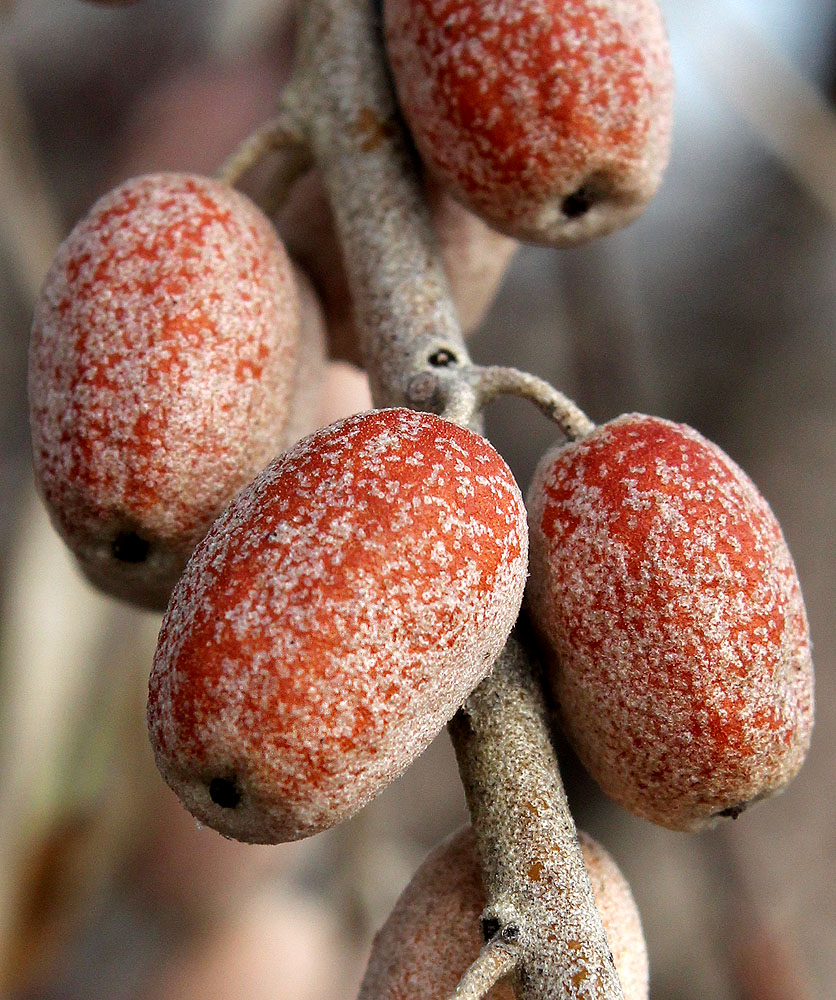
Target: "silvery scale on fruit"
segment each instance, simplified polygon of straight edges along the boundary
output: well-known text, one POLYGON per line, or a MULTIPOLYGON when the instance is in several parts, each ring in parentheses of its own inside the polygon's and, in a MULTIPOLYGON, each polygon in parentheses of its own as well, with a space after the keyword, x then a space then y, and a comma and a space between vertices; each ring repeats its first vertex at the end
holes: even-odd
POLYGON ((398 776, 448 723, 474 825, 454 833, 421 866, 374 945, 361 995, 365 999, 493 996, 645 999, 649 973, 639 917, 625 880, 604 848, 576 831, 561 784, 549 727, 558 723, 600 788, 627 810, 673 830, 697 830, 783 789, 803 763, 813 723, 813 677, 807 621, 795 568, 775 517, 751 480, 726 454, 689 427, 633 412, 596 426, 567 397, 531 374, 471 363, 463 334, 478 324, 518 240, 564 248, 609 232, 634 220, 655 193, 668 158, 673 80, 662 16, 652 0, 383 0, 384 31, 369 0, 309 0, 300 12, 297 68, 276 115, 236 150, 213 178, 163 172, 126 180, 99 200, 61 246, 43 288, 32 331, 29 384, 34 458, 40 491, 54 524, 88 577, 109 595, 165 612, 150 680, 147 724, 160 772, 193 815, 228 838, 272 844, 309 836, 349 818, 398 776), (334 219, 342 267, 306 276, 289 258, 270 219, 296 182, 315 168, 334 219), (556 445, 541 461, 525 500, 505 461, 481 434, 481 410, 502 393, 526 397, 555 422, 556 445), (316 337, 334 325, 368 372, 376 408, 315 428, 316 337), (275 168, 261 208, 234 186, 265 159, 275 168))

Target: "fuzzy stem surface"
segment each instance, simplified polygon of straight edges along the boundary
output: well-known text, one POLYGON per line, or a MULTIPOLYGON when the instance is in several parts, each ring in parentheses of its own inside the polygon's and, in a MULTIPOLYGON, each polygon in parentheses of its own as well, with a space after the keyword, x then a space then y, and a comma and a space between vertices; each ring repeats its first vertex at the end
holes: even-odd
POLYGON ((450 1000, 481 1000, 497 982, 513 973, 517 967, 518 957, 515 947, 495 938, 484 946, 478 957, 465 973, 450 1000))
POLYGON ((509 941, 517 951, 517 992, 525 1000, 624 1000, 587 872, 550 739, 544 700, 527 651, 512 636, 490 676, 475 691, 449 725, 477 841, 488 902, 481 919, 485 933, 509 941))
POLYGON ((246 173, 271 154, 280 154, 285 162, 284 170, 289 174, 289 184, 304 172, 310 164, 310 157, 305 136, 298 113, 291 110, 288 106, 278 115, 255 130, 234 150, 217 171, 217 178, 232 186, 236 186, 246 173))
POLYGON ((413 405, 408 388, 412 378, 427 368, 427 358, 444 349, 463 362, 469 359, 422 191, 414 154, 400 122, 387 69, 379 29, 370 0, 307 0, 300 33, 300 75, 296 90, 307 95, 311 146, 327 190, 342 244, 355 315, 376 406, 413 405))
POLYGON ((468 366, 435 376, 437 381, 449 380, 450 384, 443 394, 447 401, 442 416, 454 422, 469 424, 473 413, 478 413, 490 402, 502 395, 512 395, 530 400, 550 419, 556 424, 566 439, 572 441, 579 440, 587 436, 595 429, 595 425, 575 403, 564 394, 539 377, 514 368, 495 366, 468 366))
MULTIPOLYGON (((460 421, 475 424, 479 410, 470 405, 474 390, 471 366, 430 221, 413 150, 398 116, 373 0, 306 0, 301 19, 295 92, 306 96, 307 129, 313 158, 323 178, 336 221, 375 405, 446 411, 451 403, 460 421)), ((494 670, 450 725, 481 854, 491 920, 496 920, 505 949, 491 948, 461 985, 470 1000, 486 992, 498 959, 505 975, 509 955, 519 959, 517 978, 525 1000, 623 1000, 549 741, 540 688, 532 677, 526 653, 513 641, 494 670)))

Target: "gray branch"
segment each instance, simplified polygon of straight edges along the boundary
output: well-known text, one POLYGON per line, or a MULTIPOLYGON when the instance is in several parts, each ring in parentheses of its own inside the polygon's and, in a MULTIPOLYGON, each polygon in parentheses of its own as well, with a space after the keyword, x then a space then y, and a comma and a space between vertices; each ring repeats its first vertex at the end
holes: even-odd
POLYGON ((481 918, 485 934, 513 942, 518 954, 517 982, 522 1000, 622 1000, 623 996, 584 862, 551 742, 540 684, 532 675, 532 662, 526 651, 512 637, 491 674, 471 696, 449 726, 477 839, 488 902, 481 918))
MULTIPOLYGON (((376 406, 399 405, 456 413, 459 420, 473 424, 479 417, 473 374, 434 237, 413 154, 399 119, 371 0, 306 0, 300 29, 299 66, 292 89, 304 98, 310 147, 329 194, 343 248, 357 322, 376 406)), ((489 948, 471 969, 460 988, 470 1000, 490 988, 493 974, 507 974, 512 959, 523 1000, 623 1000, 548 736, 541 695, 525 653, 512 641, 493 672, 450 725, 482 858, 488 901, 483 923, 505 946, 489 948)), ((572 411, 567 420, 570 431, 586 431, 582 417, 572 411)), ((550 396, 549 407, 561 409, 550 396)))
MULTIPOLYGON (((376 405, 414 405, 415 387, 408 389, 414 377, 428 369, 428 358, 444 350, 463 363, 468 357, 410 147, 401 126, 369 0, 307 0, 300 37, 301 79, 296 81, 296 91, 307 96, 313 154, 326 185, 340 236, 366 364, 376 405)), ((433 409, 440 403, 428 397, 423 408, 433 409)))

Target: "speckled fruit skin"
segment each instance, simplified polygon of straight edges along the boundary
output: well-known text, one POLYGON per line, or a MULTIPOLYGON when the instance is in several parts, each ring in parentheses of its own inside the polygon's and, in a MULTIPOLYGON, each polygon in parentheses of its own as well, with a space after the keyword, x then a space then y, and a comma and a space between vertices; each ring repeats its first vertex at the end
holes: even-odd
POLYGON ((721 450, 688 427, 652 417, 632 413, 600 426, 587 438, 552 451, 540 462, 528 495, 531 542, 531 575, 527 597, 531 616, 553 654, 550 678, 567 734, 586 767, 608 795, 639 816, 676 830, 697 830, 720 814, 735 815, 743 805, 781 790, 800 768, 809 744, 813 715, 813 676, 807 620, 795 568, 775 516, 750 479, 721 450))
POLYGON ((226 502, 279 452, 282 445, 296 358, 299 312, 291 265, 270 223, 246 197, 215 181, 191 174, 151 174, 127 181, 97 202, 61 247, 45 281, 35 313, 29 363, 30 414, 36 479, 54 524, 90 579, 106 592, 141 605, 162 609, 192 550, 226 502))
POLYGON ((352 815, 404 769, 425 748, 491 667, 517 618, 527 567, 527 525, 521 494, 506 464, 484 438, 430 414, 391 408, 343 419, 307 438, 277 460, 231 503, 195 552, 173 595, 163 623, 151 678, 148 713, 151 742, 162 774, 194 816, 228 837, 251 842, 282 842, 314 834, 352 815), (212 791, 220 781, 234 804, 224 806, 212 791))
MULTIPOLYGON (((467 826, 457 832, 426 859, 399 899, 394 910, 375 939, 365 976, 358 1000, 448 1000, 464 973, 478 956, 483 943, 479 917, 486 903, 472 827, 467 826)), ((587 834, 578 834, 597 906, 603 923, 626 1000, 646 1000, 648 993, 648 960, 639 914, 626 880, 609 854, 587 834)), ((488 1000, 515 1000, 515 993, 508 981, 498 983, 487 995, 488 1000)))
POLYGON ((672 72, 665 30, 656 0, 385 0, 386 43, 401 109, 420 153, 432 173, 460 200, 501 232, 525 241, 557 246, 573 245, 621 227, 638 215, 656 190, 668 158, 672 112, 672 72))

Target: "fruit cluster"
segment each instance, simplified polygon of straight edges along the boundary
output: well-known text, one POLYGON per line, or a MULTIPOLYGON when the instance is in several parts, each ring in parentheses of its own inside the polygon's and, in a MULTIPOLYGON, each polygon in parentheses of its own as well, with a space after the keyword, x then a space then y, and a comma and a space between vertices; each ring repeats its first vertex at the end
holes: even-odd
MULTIPOLYGON (((156 174, 127 181, 96 204, 59 250, 36 311, 30 359, 31 420, 37 481, 54 522, 91 580, 118 597, 166 610, 150 681, 148 722, 158 768, 193 815, 230 838, 275 843, 315 834, 351 816, 412 762, 488 674, 514 627, 523 599, 547 650, 548 674, 564 729, 590 772, 609 795, 640 816, 675 829, 695 829, 784 787, 803 762, 812 726, 812 668, 807 624, 795 568, 773 514, 752 483, 725 454, 687 427, 632 413, 548 453, 536 473, 526 505, 506 463, 480 434, 435 414, 396 408, 359 413, 323 428, 286 451, 293 397, 307 394, 304 342, 319 321, 315 293, 299 282, 272 223, 249 200, 221 182, 182 174, 156 174)), ((474 246, 484 246, 484 223, 515 238, 562 245, 607 232, 635 217, 656 189, 666 160, 670 125, 670 66, 661 17, 653 0, 385 0, 385 35, 402 111, 438 197, 437 212, 474 246)), ((483 904, 470 833, 452 840, 422 869, 378 941, 365 987, 369 997, 448 992, 475 956, 474 919, 483 904), (396 943, 444 934, 467 918, 456 945, 413 954, 396 943)), ((637 914, 621 877, 602 850, 585 840, 585 855, 628 998, 646 997, 646 965, 637 914)), ((319 273, 332 321, 349 293, 339 260, 319 273)), ((426 362, 459 372, 451 351, 426 362)), ((504 264, 509 244, 490 234, 504 264)), ((458 274, 454 239, 447 268, 458 274)))

